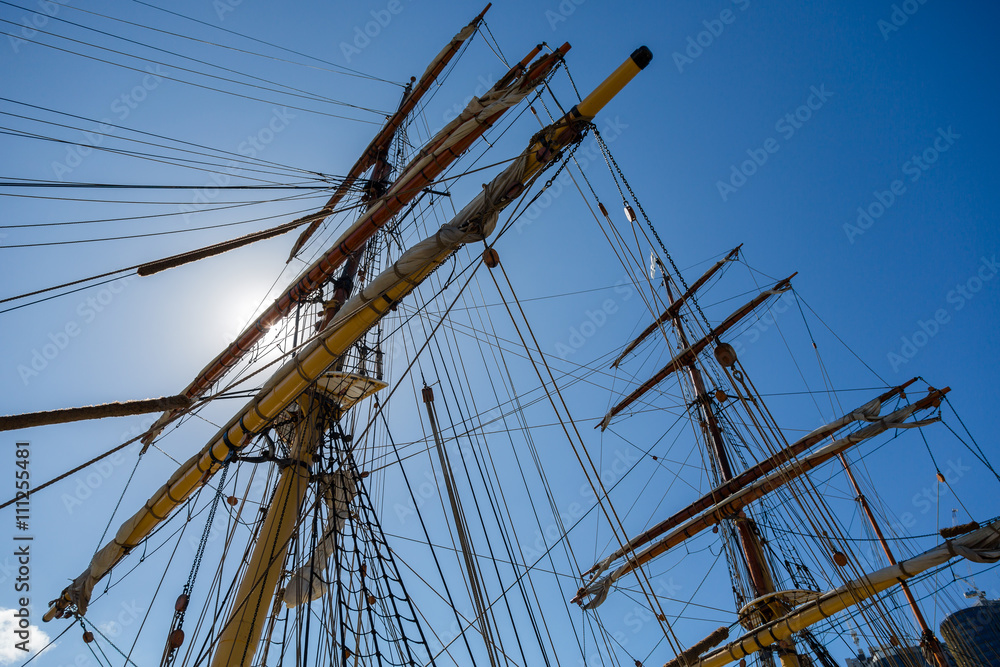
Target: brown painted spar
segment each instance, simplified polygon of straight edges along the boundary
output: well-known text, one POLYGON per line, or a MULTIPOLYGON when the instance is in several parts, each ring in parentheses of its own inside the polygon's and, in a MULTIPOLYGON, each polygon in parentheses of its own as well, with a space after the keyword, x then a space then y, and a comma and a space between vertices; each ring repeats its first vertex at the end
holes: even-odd
POLYGON ((769 298, 790 288, 790 281, 797 273, 777 283, 772 289, 760 293, 753 299, 731 315, 703 338, 678 353, 668 364, 609 411, 595 427, 605 431, 612 418, 653 388, 670 375, 694 361, 700 352, 712 342, 735 325, 769 298))
POLYGON ((396 131, 464 43, 467 39, 464 34, 476 28, 492 5, 490 2, 476 18, 451 42, 422 76, 396 112, 388 120, 380 132, 371 142, 350 170, 340 185, 320 211, 308 216, 314 220, 298 237, 289 255, 289 262, 295 257, 325 218, 329 216, 361 175, 374 164, 379 154, 387 149, 396 131))
MULTIPOLYGON (((469 133, 450 147, 444 146, 451 135, 442 132, 410 162, 410 166, 424 164, 419 170, 408 167, 388 191, 338 242, 301 274, 299 278, 232 343, 205 368, 182 394, 193 399, 200 397, 241 358, 262 339, 271 326, 290 313, 294 306, 321 286, 351 254, 360 248, 385 224, 460 156, 510 108, 501 104, 500 109, 479 121, 469 133)), ((523 93, 532 89, 546 77, 571 48, 567 42, 557 50, 540 58, 530 68, 527 63, 539 50, 538 46, 498 81, 492 90, 499 91, 509 88, 523 93)), ((175 411, 162 415, 142 440, 147 445, 156 437, 164 425, 179 413, 175 411)))
POLYGON ((681 308, 688 299, 693 295, 725 264, 736 259, 743 244, 740 244, 708 270, 679 297, 671 303, 663 313, 631 342, 626 347, 610 366, 615 369, 622 360, 644 340, 666 321, 678 315, 681 308))
MULTIPOLYGON (((809 434, 726 482, 718 486, 681 510, 631 540, 622 548, 609 555, 607 560, 615 560, 650 542, 715 504, 794 459, 843 427, 835 422, 809 434)), ((907 387, 916 382, 916 377, 890 390, 876 398, 881 405, 896 396, 902 395, 907 387)), ((598 564, 584 573, 584 577, 599 568, 598 564)))

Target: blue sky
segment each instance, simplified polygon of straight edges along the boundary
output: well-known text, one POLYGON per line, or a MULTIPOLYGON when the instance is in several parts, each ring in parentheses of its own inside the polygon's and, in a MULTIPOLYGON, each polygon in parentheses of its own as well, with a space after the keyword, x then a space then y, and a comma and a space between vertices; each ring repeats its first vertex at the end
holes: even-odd
MULTIPOLYGON (((675 4, 555 0, 495 3, 486 19, 507 60, 518 59, 538 42, 570 43, 569 72, 584 95, 641 43, 650 46, 655 60, 602 114, 596 123, 671 255, 690 282, 712 261, 741 242, 752 273, 740 265, 703 303, 707 315, 720 320, 738 303, 729 298, 797 271, 798 304, 738 335, 761 392, 823 388, 811 334, 834 386, 843 390, 894 385, 918 375, 934 386, 948 386, 960 417, 990 454, 998 345, 997 100, 996 8, 985 3, 901 2, 818 2, 774 7, 752 0, 675 4)), ((478 3, 418 0, 306 3, 291 8, 250 0, 176 2, 171 9, 205 23, 195 24, 135 2, 97 2, 85 9, 203 40, 190 41, 44 2, 0 5, 5 35, 0 48, 4 84, 3 127, 58 138, 58 143, 1 135, 1 178, 196 186, 179 190, 42 190, 2 187, 0 193, 146 202, 131 204, 3 196, 0 279, 6 297, 140 263, 285 222, 325 201, 324 191, 217 191, 213 184, 308 178, 251 171, 258 160, 331 175, 344 174, 398 100, 401 88, 481 7, 478 3), (87 150, 87 143, 154 153, 162 149, 121 142, 131 128, 244 156, 219 158, 218 172, 87 150), (387 81, 334 74, 327 63, 306 67, 216 47, 221 44, 301 62, 305 58, 216 30, 221 26, 387 81), (251 75, 362 109, 212 80, 184 71, 210 72, 207 62, 239 72, 210 71, 229 79, 251 75), (35 247, 7 247, 225 224, 234 226, 128 240, 35 247), (185 215, 45 228, 13 228, 21 224, 163 214, 185 215), (138 61, 32 32, 32 27, 138 55, 138 61), (83 31, 55 19, 84 23, 173 54, 83 31), (129 64, 130 70, 52 49, 29 39, 129 64), (225 201, 263 203, 212 210, 225 201), (242 98, 181 82, 238 91, 242 98), (83 117, 57 117, 37 106, 83 117), (74 127, 34 124, 31 117, 74 127)), ((4 354, 0 369, 0 412, 7 414, 177 393, 301 265, 284 266, 293 237, 288 235, 158 276, 112 282, 0 314, 4 354)), ((496 245, 541 346, 559 372, 578 372, 621 345, 652 316, 621 282, 625 275, 572 183, 561 181, 496 245)), ((33 499, 36 542, 33 618, 87 562, 136 462, 133 448, 88 480, 68 480, 33 499)), ((912 534, 924 535, 951 521, 952 497, 936 498, 933 467, 920 437, 867 450, 864 461, 889 513, 912 534)), ((3 441, 31 441, 33 479, 46 480, 141 431, 143 418, 26 430, 3 441)), ((478 36, 408 130, 417 145, 506 70, 478 36)), ((944 428, 927 435, 939 467, 961 482, 959 500, 978 520, 993 516, 996 482, 944 428)), ((602 374, 566 389, 574 418, 593 419, 666 359, 662 340, 615 379, 602 374)), ((645 413, 600 437, 585 420, 580 429, 600 468, 612 471, 652 445, 668 425, 645 413)), ((639 496, 639 479, 672 480, 677 471, 658 473, 643 461, 612 496, 617 507, 639 502, 630 529, 681 505, 706 483, 702 475, 668 501, 639 496)), ((559 430, 543 428, 537 442, 546 467, 573 470, 552 481, 562 512, 586 500, 583 477, 559 430)), ((628 640, 618 655, 663 661, 672 657, 630 602, 617 600, 602 619, 628 640)), ((241 403, 221 401, 163 443, 172 458, 186 459, 241 403)), ((618 193, 591 138, 578 151, 579 162, 616 222, 624 224, 618 193)), ((138 587, 94 608, 95 623, 116 621, 129 639, 148 605, 138 587)), ((391 468, 379 485, 386 532, 416 537, 391 468)), ((515 155, 539 126, 526 112, 508 130, 490 135, 495 147, 476 167, 515 155)), ((137 507, 174 465, 154 451, 137 471, 122 506, 137 507)), ((814 427, 834 409, 802 399, 774 399, 790 433, 814 427)), ((600 556, 612 538, 594 513, 572 532, 581 561, 600 556)), ((422 438, 416 401, 397 395, 400 442, 422 438)), ((702 575, 679 557, 661 565, 687 598, 702 575)), ((35 665, 69 664, 82 650, 75 629, 35 665)), ((466 357, 483 413, 498 403, 484 383, 491 366, 466 357)), ((497 168, 449 186, 455 209, 472 197, 497 168)), ((704 589, 715 608, 732 606, 723 567, 704 589)), ((682 638, 693 642, 719 623, 677 624, 682 638)), ((564 108, 576 99, 562 72, 551 86, 564 108)), ((530 366, 515 360, 520 393, 538 385, 530 366)), ((505 309, 488 308, 505 339, 516 338, 505 309)), ((552 424, 551 409, 542 403, 526 409, 526 419, 552 424)), ((478 302, 499 303, 494 283, 482 276, 478 302)), ((700 460, 688 442, 670 455, 694 464, 700 460)), ((431 469, 426 458, 407 462, 415 480, 431 469)), ((976 580, 987 591, 999 588, 992 571, 976 580)), ((525 518, 525 542, 545 531, 525 518)), ((159 654, 162 621, 145 650, 159 654)), ((443 372, 427 360, 419 368, 429 380, 443 372)), ((0 600, 10 600, 11 580, 4 569, 0 600)), ((872 394, 844 394, 847 409, 872 394)), ((822 477, 844 495, 841 475, 822 477)))

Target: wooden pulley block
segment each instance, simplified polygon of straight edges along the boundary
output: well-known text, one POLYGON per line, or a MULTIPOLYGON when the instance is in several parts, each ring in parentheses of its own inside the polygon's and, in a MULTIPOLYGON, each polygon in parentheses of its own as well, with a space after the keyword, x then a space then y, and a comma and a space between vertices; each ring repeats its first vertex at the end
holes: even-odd
POLYGON ((727 343, 721 343, 714 349, 714 354, 716 359, 722 366, 731 367, 737 362, 737 355, 733 347, 727 343))
POLYGON ((178 628, 171 632, 168 638, 168 644, 171 648, 175 649, 180 647, 183 643, 185 636, 183 630, 178 628))

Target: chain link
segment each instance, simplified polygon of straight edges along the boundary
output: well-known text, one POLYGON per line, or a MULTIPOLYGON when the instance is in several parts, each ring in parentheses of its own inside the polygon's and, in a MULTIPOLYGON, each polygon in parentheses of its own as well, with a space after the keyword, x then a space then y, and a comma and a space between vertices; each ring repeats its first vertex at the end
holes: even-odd
MULTIPOLYGON (((573 156, 585 137, 588 129, 585 129, 577 141, 561 160, 559 166, 550 178, 544 183, 542 190, 543 191, 551 186, 573 156)), ((557 161, 553 159, 546 164, 542 169, 542 173, 548 169, 557 161)))

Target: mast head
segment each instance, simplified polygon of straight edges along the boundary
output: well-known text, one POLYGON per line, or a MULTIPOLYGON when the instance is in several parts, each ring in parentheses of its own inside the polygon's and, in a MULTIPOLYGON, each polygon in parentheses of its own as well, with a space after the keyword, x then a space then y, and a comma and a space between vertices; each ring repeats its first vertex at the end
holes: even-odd
POLYGON ((650 50, 647 46, 643 45, 636 49, 630 56, 633 61, 638 66, 640 70, 645 68, 652 60, 652 54, 650 50))

